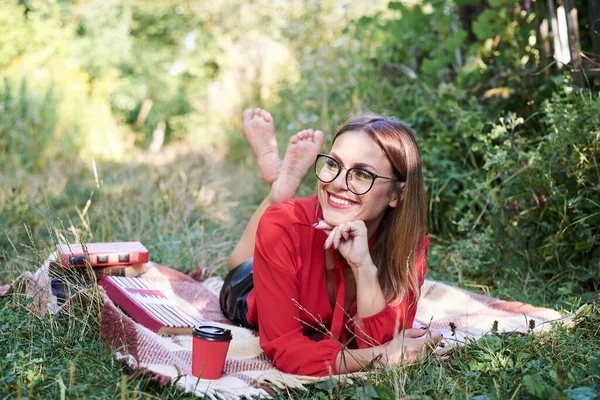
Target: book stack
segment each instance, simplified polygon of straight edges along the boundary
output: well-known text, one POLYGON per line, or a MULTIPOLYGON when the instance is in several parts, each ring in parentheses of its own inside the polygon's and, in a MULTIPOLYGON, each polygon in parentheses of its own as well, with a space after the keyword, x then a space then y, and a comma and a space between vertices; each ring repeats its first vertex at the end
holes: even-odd
POLYGON ((149 258, 147 249, 139 242, 113 242, 109 243, 61 244, 56 245, 58 257, 50 266, 52 291, 58 301, 59 306, 76 293, 78 287, 94 285, 96 283, 104 288, 108 297, 127 314, 140 324, 161 335, 190 335, 195 326, 202 324, 201 317, 195 308, 187 302, 174 294, 167 282, 164 286, 149 279, 137 278, 146 271, 149 258))
POLYGON ((193 306, 173 293, 168 282, 161 286, 161 282, 156 282, 149 279, 112 276, 106 275, 97 283, 103 287, 111 300, 137 322, 159 335, 191 335, 193 327, 204 324, 200 315, 193 306))
POLYGON ((146 272, 148 259, 148 250, 139 242, 111 242, 109 243, 67 244, 60 244, 56 245, 58 256, 57 261, 51 264, 51 272, 54 277, 72 280, 76 279, 97 281, 106 276, 113 276, 136 277, 146 272))

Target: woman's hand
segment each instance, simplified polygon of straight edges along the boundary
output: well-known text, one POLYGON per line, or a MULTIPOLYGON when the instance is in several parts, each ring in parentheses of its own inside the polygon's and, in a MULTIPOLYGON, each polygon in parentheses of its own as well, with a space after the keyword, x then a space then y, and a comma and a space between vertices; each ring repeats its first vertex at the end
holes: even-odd
POLYGON ((314 228, 324 230, 329 235, 325 243, 325 249, 331 248, 337 249, 353 269, 357 269, 369 265, 373 265, 369 250, 367 230, 365 223, 361 220, 352 221, 346 222, 336 226, 331 226, 322 219, 314 228))
POLYGON ((383 350, 382 361, 390 366, 396 365, 400 363, 409 364, 416 362, 430 354, 437 346, 442 337, 438 332, 433 334, 427 329, 407 329, 398 333, 388 342, 383 345, 383 350))
POLYGON ((337 369, 339 373, 361 371, 372 362, 381 362, 391 367, 403 364, 405 365, 417 362, 430 354, 436 347, 441 338, 440 334, 431 334, 430 330, 416 329, 406 329, 398 334, 388 342, 382 345, 369 348, 357 349, 346 349, 338 353, 336 360, 337 369))
POLYGON ((360 220, 346 222, 334 227, 328 224, 324 221, 320 221, 314 228, 321 229, 328 233, 324 248, 330 248, 337 249, 344 258, 350 267, 353 273, 356 287, 357 311, 357 315, 361 318, 365 318, 374 315, 383 310, 386 306, 386 299, 381 288, 378 278, 378 272, 377 268, 374 264, 369 251, 367 229, 365 223, 360 220))

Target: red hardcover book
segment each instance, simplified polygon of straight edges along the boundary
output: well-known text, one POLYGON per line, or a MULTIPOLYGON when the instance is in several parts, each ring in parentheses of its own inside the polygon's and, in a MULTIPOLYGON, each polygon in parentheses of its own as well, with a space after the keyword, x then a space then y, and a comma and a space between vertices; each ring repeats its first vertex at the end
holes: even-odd
POLYGON ((95 276, 98 281, 104 276, 136 277, 143 274, 147 271, 147 263, 142 264, 136 264, 121 266, 100 267, 96 267, 92 268, 95 276))
POLYGON ((58 252, 60 264, 65 268, 76 267, 84 267, 87 265, 94 267, 105 267, 122 265, 141 264, 148 262, 148 250, 139 242, 108 242, 106 243, 70 244, 57 244, 56 248, 58 252))
POLYGON ((198 312, 187 302, 177 296, 169 290, 168 284, 162 288, 158 282, 143 278, 131 278, 115 276, 105 276, 97 283, 104 288, 109 298, 137 322, 160 335, 190 335, 194 327, 202 324, 203 322, 198 312))

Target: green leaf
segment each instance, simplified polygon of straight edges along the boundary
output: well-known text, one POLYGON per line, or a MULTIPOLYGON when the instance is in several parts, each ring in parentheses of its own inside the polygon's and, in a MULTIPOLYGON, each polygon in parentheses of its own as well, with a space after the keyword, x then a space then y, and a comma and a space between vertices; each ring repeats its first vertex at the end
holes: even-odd
POLYGON ((357 21, 357 25, 362 28, 369 27, 373 21, 373 19, 372 17, 368 17, 364 16, 358 19, 360 20, 357 21))
POLYGON ((26 306, 32 303, 34 299, 33 297, 29 297, 27 298, 23 301, 22 302, 21 304, 24 306, 26 306))
POLYGON ((328 379, 329 380, 324 380, 317 383, 315 385, 316 388, 321 390, 325 390, 330 392, 333 390, 334 386, 334 384, 332 380, 328 379))
POLYGON ((370 386, 361 386, 356 388, 356 394, 355 399, 360 400, 379 399, 379 396, 377 392, 373 387, 369 385, 370 386))
POLYGON ((393 1, 388 4, 388 9, 395 10, 404 10, 407 8, 400 2, 395 2, 393 1))
POLYGON ((502 340, 500 337, 493 335, 488 335, 480 339, 478 343, 480 346, 486 349, 493 351, 499 351, 502 346, 502 340))
POLYGON ((461 46, 464 42, 467 36, 467 32, 461 29, 450 35, 444 44, 445 49, 452 54, 454 54, 454 51, 461 46))
POLYGON ((488 39, 493 38, 499 34, 503 34, 503 26, 497 21, 498 17, 496 11, 492 9, 485 9, 473 23, 472 29, 475 34, 479 40, 484 40, 488 39))
POLYGON ((540 399, 545 398, 546 392, 543 382, 536 377, 531 375, 525 375, 523 378, 523 384, 529 393, 533 396, 540 399))
POLYGON ((586 386, 582 386, 577 388, 564 390, 567 394, 567 399, 572 400, 590 400, 598 398, 598 392, 592 388, 586 386))
POLYGON ((394 388, 383 385, 378 385, 374 387, 374 389, 378 397, 378 398, 385 399, 390 399, 395 398, 395 394, 393 389, 394 388))
POLYGON ((592 238, 586 241, 577 242, 575 245, 575 249, 578 250, 586 250, 592 247, 596 242, 596 241, 595 237, 592 237, 592 238))
POLYGON ((485 370, 485 368, 484 364, 473 359, 474 360, 470 360, 468 364, 470 372, 471 371, 481 371, 485 370))

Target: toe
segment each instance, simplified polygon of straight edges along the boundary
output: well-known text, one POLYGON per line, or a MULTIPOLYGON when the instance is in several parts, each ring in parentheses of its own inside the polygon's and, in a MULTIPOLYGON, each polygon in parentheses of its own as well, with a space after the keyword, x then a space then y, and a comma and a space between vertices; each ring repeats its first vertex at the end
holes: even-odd
POLYGON ((261 117, 267 122, 272 122, 272 117, 270 113, 268 111, 264 110, 261 109, 259 113, 260 117, 261 117))
POLYGON ((268 111, 264 110, 263 111, 263 118, 268 122, 273 122, 273 118, 271 114, 268 111))
POLYGON ((313 138, 313 142, 318 144, 321 145, 323 144, 324 139, 324 135, 322 131, 318 130, 317 129, 314 133, 313 138))
POLYGON ((304 140, 306 136, 306 132, 308 131, 304 130, 301 130, 303 131, 299 131, 295 136, 299 139, 304 140))
POLYGON ((244 122, 249 121, 252 117, 253 111, 250 109, 245 109, 242 113, 242 122, 244 122))
POLYGON ((254 115, 255 117, 260 115, 261 109, 259 108, 255 108, 254 111, 254 115))

